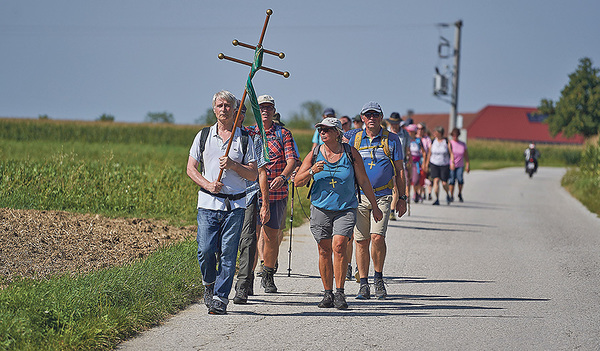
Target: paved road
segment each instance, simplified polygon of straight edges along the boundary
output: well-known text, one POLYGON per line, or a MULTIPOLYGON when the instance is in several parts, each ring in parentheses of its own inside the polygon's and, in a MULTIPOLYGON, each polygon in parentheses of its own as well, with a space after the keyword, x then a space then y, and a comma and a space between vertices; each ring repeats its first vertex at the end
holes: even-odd
POLYGON ((229 305, 229 314, 225 316, 208 315, 204 304, 194 304, 160 326, 120 345, 120 350, 213 350, 228 349, 251 350, 327 349, 480 350, 569 350, 573 349, 596 350, 600 348, 600 221, 559 186, 563 169, 543 168, 530 180, 521 169, 514 168, 495 171, 475 171, 466 176, 465 202, 431 207, 431 202, 412 205, 412 215, 391 223, 388 238, 388 256, 384 270, 389 296, 387 300, 354 300, 359 284, 347 281, 346 291, 350 308, 345 311, 318 308, 322 287, 318 272, 316 245, 306 225, 293 230, 292 276, 286 277, 288 241, 284 240, 281 247, 280 272, 275 276, 279 294, 264 294, 257 283, 254 290, 259 294, 250 299, 248 305, 229 305))

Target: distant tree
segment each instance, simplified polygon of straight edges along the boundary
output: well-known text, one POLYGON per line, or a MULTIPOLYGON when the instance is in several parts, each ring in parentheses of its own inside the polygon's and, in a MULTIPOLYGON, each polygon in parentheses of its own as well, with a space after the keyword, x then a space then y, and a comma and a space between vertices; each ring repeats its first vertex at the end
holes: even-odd
POLYGON ((198 117, 195 121, 196 124, 207 125, 212 125, 216 123, 216 117, 212 108, 208 108, 204 114, 198 117))
POLYGON ((318 122, 322 120, 322 114, 324 107, 322 103, 318 101, 306 101, 301 104, 301 111, 292 113, 290 117, 286 122, 286 126, 289 126, 290 128, 307 129, 311 128, 318 122))
POLYGON ((174 118, 172 113, 169 113, 166 111, 162 112, 148 112, 145 119, 146 122, 155 123, 169 123, 171 124, 175 122, 174 118))
POLYGON ((38 119, 42 120, 46 120, 50 119, 48 115, 46 114, 42 114, 44 115, 38 115, 38 119))
POLYGON ((109 114, 103 114, 97 118, 97 121, 106 122, 114 122, 115 118, 113 115, 109 114))
POLYGON ((598 134, 600 126, 600 69, 592 67, 592 61, 587 57, 581 59, 578 67, 576 71, 569 75, 569 83, 562 89, 560 99, 555 104, 552 100, 546 99, 542 99, 538 110, 543 114, 549 115, 546 121, 548 123, 550 133, 554 136, 561 132, 568 138, 576 134, 581 134, 587 137, 598 134))

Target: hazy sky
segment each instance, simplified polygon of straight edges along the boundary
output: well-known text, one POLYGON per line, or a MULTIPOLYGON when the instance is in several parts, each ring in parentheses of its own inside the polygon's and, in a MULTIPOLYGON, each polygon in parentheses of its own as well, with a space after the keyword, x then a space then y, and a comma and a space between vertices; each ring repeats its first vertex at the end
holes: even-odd
POLYGON ((116 121, 142 122, 147 112, 169 111, 180 125, 192 123, 211 106, 212 94, 224 88, 241 97, 249 67, 216 58, 219 52, 245 60, 253 60, 252 50, 232 46, 233 39, 252 44, 257 44, 267 8, 273 9, 264 43, 266 49, 285 52, 286 59, 265 55, 263 65, 292 73, 289 79, 260 70, 253 81, 257 94, 272 94, 284 120, 305 101, 318 101, 342 114, 355 115, 366 101, 377 100, 387 116, 395 110, 405 115, 407 108, 419 113, 447 113, 451 105, 432 96, 434 67, 443 71, 453 61, 440 59, 437 53, 440 35, 454 42, 455 27, 441 28, 436 24, 463 21, 459 91, 459 113, 476 112, 489 104, 536 107, 542 98, 557 99, 582 57, 590 57, 595 67, 600 67, 600 0, 557 1, 553 0, 451 1, 311 1, 171 1, 147 0, 59 1, 1 0, 0 8, 0 117, 35 117, 45 114, 54 119, 92 120, 104 113, 115 115, 116 121))

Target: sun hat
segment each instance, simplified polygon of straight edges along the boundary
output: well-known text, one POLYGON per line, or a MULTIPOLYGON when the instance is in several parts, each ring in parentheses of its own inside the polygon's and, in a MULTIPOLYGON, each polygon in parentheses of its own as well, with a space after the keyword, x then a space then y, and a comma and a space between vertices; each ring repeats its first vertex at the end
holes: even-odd
POLYGON ((394 124, 399 124, 402 120, 400 114, 397 112, 392 112, 389 119, 388 120, 389 123, 394 124))
POLYGON ((336 127, 339 132, 343 132, 341 121, 334 117, 326 117, 320 122, 316 124, 315 125, 316 128, 323 127, 336 127))
POLYGON ((417 130, 417 126, 415 124, 411 124, 406 127, 406 129, 407 131, 412 132, 416 132, 417 130))

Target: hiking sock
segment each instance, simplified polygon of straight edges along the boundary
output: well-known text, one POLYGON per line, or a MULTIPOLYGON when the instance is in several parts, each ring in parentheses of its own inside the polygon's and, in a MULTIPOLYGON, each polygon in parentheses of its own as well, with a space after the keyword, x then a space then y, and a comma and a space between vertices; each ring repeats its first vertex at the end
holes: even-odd
POLYGON ((329 294, 333 294, 333 290, 331 289, 329 290, 324 290, 325 295, 329 294))
POLYGON ((360 285, 368 285, 368 278, 360 278, 360 285))
POLYGON ((336 288, 336 293, 346 294, 345 293, 345 289, 343 288, 336 288))
POLYGON ((382 279, 383 277, 382 272, 379 272, 375 271, 374 274, 374 279, 382 279))

